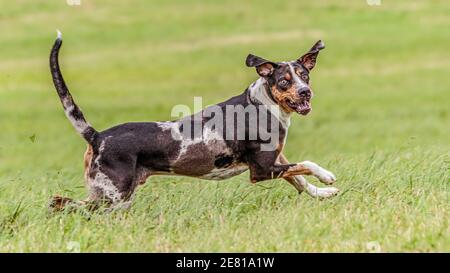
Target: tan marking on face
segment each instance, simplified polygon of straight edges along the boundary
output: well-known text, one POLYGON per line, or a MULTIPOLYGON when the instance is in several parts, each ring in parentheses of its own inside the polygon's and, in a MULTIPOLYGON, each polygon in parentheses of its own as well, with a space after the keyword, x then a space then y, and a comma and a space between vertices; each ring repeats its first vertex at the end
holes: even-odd
POLYGON ((303 77, 302 71, 303 73, 303 71, 299 69, 295 69, 295 72, 296 74, 303 83, 310 89, 311 89, 311 80, 310 82, 309 75, 307 74, 305 74, 306 76, 305 80, 303 77), (306 81, 308 81, 309 79, 309 82, 306 81))
POLYGON ((295 110, 288 106, 286 102, 288 100, 295 102, 299 99, 295 85, 292 85, 290 88, 285 91, 281 90, 279 90, 276 86, 272 86, 271 91, 272 95, 277 102, 286 112, 291 113, 289 112, 294 112, 295 110))
POLYGON ((292 77, 291 77, 290 73, 286 73, 285 75, 285 79, 288 81, 290 81, 292 77))
POLYGON ((85 181, 88 181, 88 176, 91 165, 92 160, 93 156, 93 149, 91 145, 88 145, 87 149, 84 155, 84 169, 85 167, 84 173, 85 181))

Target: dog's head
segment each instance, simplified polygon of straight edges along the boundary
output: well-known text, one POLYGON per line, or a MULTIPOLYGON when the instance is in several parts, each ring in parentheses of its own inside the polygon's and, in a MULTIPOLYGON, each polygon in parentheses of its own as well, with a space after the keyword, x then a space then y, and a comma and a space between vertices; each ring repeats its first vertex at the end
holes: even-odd
POLYGON ((249 54, 246 60, 247 67, 255 67, 258 74, 266 80, 268 84, 272 98, 285 112, 296 112, 302 115, 307 115, 311 110, 311 98, 313 94, 310 85, 309 73, 314 68, 319 51, 325 48, 324 43, 319 40, 308 52, 295 61, 285 62, 272 62, 257 56, 249 54))

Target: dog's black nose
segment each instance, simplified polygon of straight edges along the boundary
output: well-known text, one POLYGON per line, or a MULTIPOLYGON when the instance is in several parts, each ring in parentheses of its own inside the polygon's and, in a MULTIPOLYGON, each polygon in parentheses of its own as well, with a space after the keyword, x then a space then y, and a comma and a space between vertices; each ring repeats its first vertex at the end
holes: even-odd
POLYGON ((302 97, 309 97, 311 94, 311 92, 309 88, 301 88, 303 89, 299 89, 298 92, 299 96, 302 97))

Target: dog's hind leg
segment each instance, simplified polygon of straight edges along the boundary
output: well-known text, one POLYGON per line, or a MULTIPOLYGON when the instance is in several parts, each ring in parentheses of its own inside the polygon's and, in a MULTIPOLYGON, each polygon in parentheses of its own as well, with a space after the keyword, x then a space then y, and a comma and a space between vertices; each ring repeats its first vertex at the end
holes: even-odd
MULTIPOLYGON (((57 195, 52 197, 49 203, 48 207, 51 212, 59 212, 68 209, 68 211, 73 211, 79 208, 84 207, 89 204, 88 208, 95 209, 96 205, 89 203, 89 199, 85 200, 80 200, 78 201, 71 198, 59 196, 57 195)), ((93 157, 93 149, 91 145, 88 145, 87 149, 84 155, 84 167, 85 169, 84 176, 87 184, 88 179, 88 175, 93 157)))
POLYGON ((134 172, 128 169, 126 173, 121 172, 121 170, 113 169, 104 169, 95 171, 93 178, 89 178, 88 185, 89 183, 89 192, 88 203, 96 203, 108 210, 119 209, 126 209, 130 207, 132 198, 134 191, 138 184, 135 180, 134 172))
POLYGON ((120 161, 116 157, 105 155, 102 148, 97 154, 89 145, 85 155, 85 177, 89 192, 88 199, 81 201, 76 201, 72 199, 64 197, 56 196, 51 200, 49 206, 52 211, 61 211, 70 208, 70 211, 82 208, 92 211, 100 208, 104 208, 110 210, 117 208, 129 208, 134 191, 139 183, 136 174, 136 159, 132 156, 122 156, 120 161))
MULTIPOLYGON (((299 193, 306 191, 310 196, 320 198, 328 198, 336 195, 339 191, 339 189, 332 187, 325 187, 323 188, 317 187, 309 183, 304 177, 300 175, 288 177, 283 178, 296 188, 299 193)), ((290 164, 284 154, 280 153, 278 160, 280 164, 290 164)))
POLYGON ((137 154, 126 149, 122 139, 107 138, 102 141, 98 151, 94 151, 87 175, 87 179, 89 190, 89 196, 88 200, 91 202, 100 202, 104 207, 106 206, 110 209, 129 208, 134 192, 137 187, 146 177, 140 169, 137 164, 137 154))
POLYGON ((59 196, 53 196, 49 204, 49 210, 52 212, 57 212, 62 211, 70 207, 72 209, 85 205, 85 201, 76 201, 70 198, 59 196))

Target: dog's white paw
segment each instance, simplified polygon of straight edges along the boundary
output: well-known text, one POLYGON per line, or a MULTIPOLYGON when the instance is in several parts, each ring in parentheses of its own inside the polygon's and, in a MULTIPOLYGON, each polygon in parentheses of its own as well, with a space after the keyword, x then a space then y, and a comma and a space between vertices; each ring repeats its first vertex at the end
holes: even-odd
POLYGON ((310 192, 311 196, 323 199, 332 197, 337 195, 339 191, 340 190, 334 187, 326 187, 324 188, 315 188, 314 191, 310 192))
POLYGON ((336 182, 336 178, 334 174, 331 172, 327 170, 323 169, 321 169, 316 175, 317 178, 323 183, 327 185, 330 185, 336 182))

